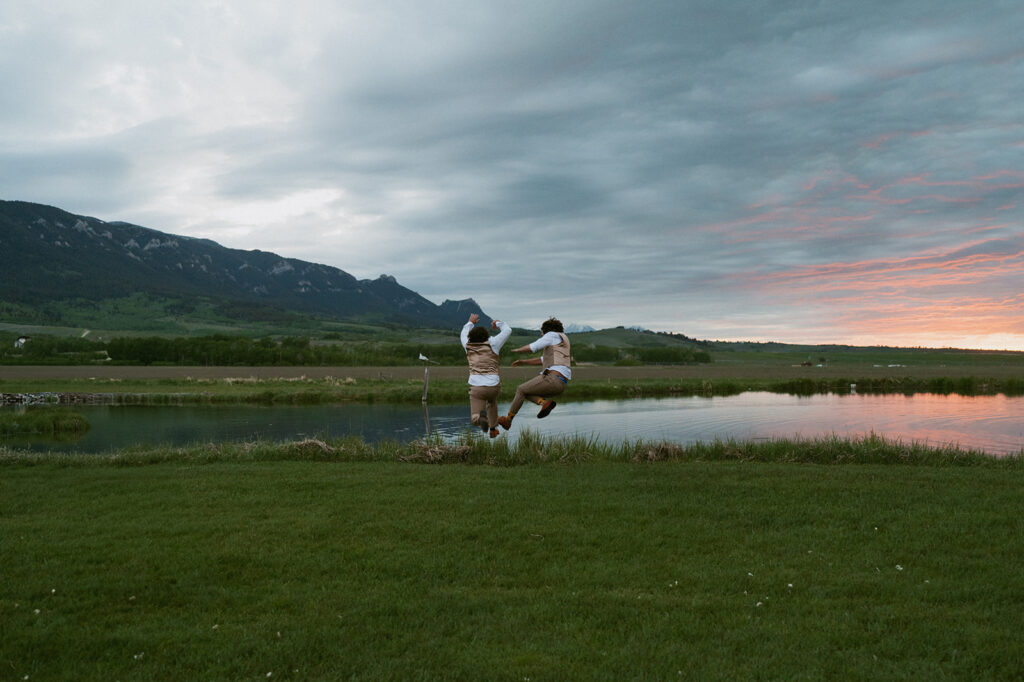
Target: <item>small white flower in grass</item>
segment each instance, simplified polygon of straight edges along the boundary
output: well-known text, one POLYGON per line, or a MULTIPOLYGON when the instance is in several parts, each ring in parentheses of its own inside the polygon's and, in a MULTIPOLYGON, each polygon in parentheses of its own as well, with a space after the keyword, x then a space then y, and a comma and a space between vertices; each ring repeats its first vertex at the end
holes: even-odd
POLYGON ((760 602, 760 601, 756 603, 756 607, 759 607, 763 605, 763 602, 760 602))
POLYGON ((270 678, 272 675, 273 674, 272 671, 270 673, 269 671, 266 675, 267 678, 270 678))
POLYGON ((40 609, 35 609, 34 612, 35 615, 39 615, 41 613, 40 609))
POLYGON ((754 577, 754 574, 750 572, 748 572, 748 576, 750 577, 754 577))
POLYGON ((56 593, 56 589, 51 589, 51 594, 55 594, 56 593))
POLYGON ((902 566, 898 564, 895 567, 897 571, 901 571, 904 570, 902 566))
POLYGON ((788 583, 787 587, 791 589, 792 587, 793 589, 793 585, 792 583, 788 583))
POLYGON ((215 630, 219 628, 219 626, 218 624, 214 624, 212 627, 213 630, 215 630))

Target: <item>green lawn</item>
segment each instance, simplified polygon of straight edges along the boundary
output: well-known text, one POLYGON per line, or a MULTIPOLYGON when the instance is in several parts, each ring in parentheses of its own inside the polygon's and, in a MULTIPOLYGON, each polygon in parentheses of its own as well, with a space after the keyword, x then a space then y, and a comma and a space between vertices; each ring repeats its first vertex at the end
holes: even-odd
POLYGON ((737 461, 623 461, 562 457, 515 466, 426 465, 387 461, 244 461, 171 456, 160 462, 29 457, 0 466, 0 679, 61 680, 392 680, 1019 679, 1024 675, 1019 639, 1024 622, 1024 468, 1018 466, 838 465, 737 461))

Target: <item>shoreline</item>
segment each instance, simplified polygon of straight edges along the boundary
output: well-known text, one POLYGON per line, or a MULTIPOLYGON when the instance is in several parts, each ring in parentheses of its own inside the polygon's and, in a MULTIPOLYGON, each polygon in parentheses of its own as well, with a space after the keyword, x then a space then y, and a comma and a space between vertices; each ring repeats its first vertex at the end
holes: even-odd
POLYGON ((273 442, 214 442, 183 446, 136 446, 100 454, 90 454, 21 450, 0 445, 0 466, 31 466, 50 463, 62 466, 132 466, 168 463, 208 464, 216 462, 246 463, 292 461, 350 463, 458 464, 497 467, 550 464, 577 465, 599 462, 630 464, 717 462, 835 465, 894 465, 975 467, 988 466, 1013 468, 1024 465, 1024 451, 1000 455, 956 445, 932 445, 875 435, 843 437, 836 436, 747 440, 717 439, 686 444, 663 440, 628 439, 620 442, 603 442, 587 436, 549 436, 527 433, 512 445, 506 440, 492 441, 467 435, 449 442, 436 434, 405 442, 389 441, 370 443, 358 436, 273 442))
MULTIPOLYGON (((127 378, 65 378, 0 380, 0 407, 29 406, 211 404, 325 404, 354 402, 369 403, 456 403, 465 400, 467 388, 463 378, 430 377, 426 401, 424 397, 424 377, 338 378, 329 375, 321 378, 302 375, 294 378, 223 377, 127 378)), ((929 394, 974 396, 1003 395, 1010 397, 1024 396, 1024 378, 965 375, 957 377, 888 376, 880 377, 851 375, 835 377, 702 379, 633 377, 575 380, 565 400, 623 400, 687 396, 728 396, 751 392, 765 392, 803 396, 830 394, 846 395, 929 394)), ((519 380, 507 377, 502 384, 503 393, 513 393, 519 380)))

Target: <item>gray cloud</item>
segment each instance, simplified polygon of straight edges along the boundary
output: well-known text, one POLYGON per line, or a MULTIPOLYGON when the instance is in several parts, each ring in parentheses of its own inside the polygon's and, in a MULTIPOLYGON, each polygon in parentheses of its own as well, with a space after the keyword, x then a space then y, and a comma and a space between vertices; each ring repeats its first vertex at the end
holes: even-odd
MULTIPOLYGON (((797 286, 789 276, 803 268, 910 260, 1020 240, 1024 107, 1011 84, 1024 82, 1024 52, 1018 48, 1024 13, 1007 3, 968 7, 961 2, 611 2, 518 3, 515 11, 487 2, 263 2, 167 5, 155 10, 124 3, 87 11, 70 2, 9 4, 0 9, 0 75, 9 85, 0 97, 0 193, 73 210, 335 265, 363 278, 386 272, 432 299, 475 297, 491 315, 531 325, 549 315, 594 325, 637 324, 703 337, 868 342, 885 329, 860 324, 866 304, 836 293, 824 275, 816 287, 797 286)), ((955 318, 935 313, 920 338, 947 345, 1024 344, 995 321, 969 338, 955 318)), ((1002 280, 1022 274, 1020 260, 1003 260, 1004 277, 983 276, 942 300, 1006 299, 1002 280)), ((873 342, 915 343, 911 329, 898 324, 907 307, 888 306, 896 334, 873 342)), ((888 299, 920 300, 925 283, 907 276, 888 299)), ((863 275, 882 279, 880 267, 863 275)))

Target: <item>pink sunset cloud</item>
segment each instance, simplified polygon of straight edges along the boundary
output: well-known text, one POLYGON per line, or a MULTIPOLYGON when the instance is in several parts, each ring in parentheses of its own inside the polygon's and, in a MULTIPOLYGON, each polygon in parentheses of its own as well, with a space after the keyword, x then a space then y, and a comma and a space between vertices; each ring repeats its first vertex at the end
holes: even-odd
POLYGON ((1024 297, 1015 283, 1024 281, 1024 245, 1000 240, 965 242, 942 251, 903 256, 791 267, 777 272, 751 275, 743 279, 740 287, 754 297, 791 301, 800 300, 806 310, 826 319, 841 338, 910 338, 915 336, 922 339, 975 337, 982 333, 989 335, 1024 335, 1024 297))

